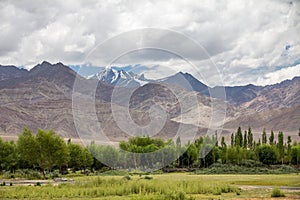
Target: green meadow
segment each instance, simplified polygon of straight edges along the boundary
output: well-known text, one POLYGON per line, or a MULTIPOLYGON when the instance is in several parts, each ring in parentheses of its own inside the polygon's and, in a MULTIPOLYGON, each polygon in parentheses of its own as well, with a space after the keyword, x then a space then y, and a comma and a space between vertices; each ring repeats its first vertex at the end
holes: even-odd
MULTIPOLYGON (((283 186, 296 187, 300 187, 300 174, 276 175, 199 175, 191 173, 166 173, 164 174, 142 175, 110 176, 86 176, 74 177, 72 182, 66 183, 55 184, 51 181, 47 184, 39 186, 38 184, 29 186, 14 185, 10 186, 8 181, 5 186, 0 186, 0 199, 114 199, 149 199, 173 200, 196 199, 243 199, 247 198, 254 199, 267 199, 271 198, 272 188, 279 188, 283 186), (271 186, 266 188, 264 186, 271 186)), ((285 196, 284 199, 295 199, 300 198, 300 190, 291 190, 281 189, 285 196)))

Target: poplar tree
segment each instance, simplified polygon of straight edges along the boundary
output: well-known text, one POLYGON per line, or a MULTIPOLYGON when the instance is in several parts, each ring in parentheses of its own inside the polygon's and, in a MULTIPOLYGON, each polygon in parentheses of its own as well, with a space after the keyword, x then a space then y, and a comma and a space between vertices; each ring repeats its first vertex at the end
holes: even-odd
POLYGON ((224 136, 222 136, 221 142, 221 146, 222 148, 226 148, 226 145, 224 136))
POLYGON ((291 136, 288 136, 287 142, 288 148, 287 146, 287 150, 289 161, 290 163, 291 157, 291 145, 292 141, 291 136))
POLYGON ((271 134, 269 138, 269 144, 272 145, 274 144, 274 134, 273 130, 271 130, 271 134))
POLYGON ((266 144, 267 142, 266 130, 264 127, 262 135, 262 144, 266 144))
POLYGON ((243 143, 244 141, 243 147, 246 148, 247 148, 248 143, 247 142, 247 132, 245 129, 244 134, 244 139, 243 143))
POLYGON ((233 132, 231 135, 231 146, 232 148, 235 144, 235 140, 233 132))
POLYGON ((248 133, 248 142, 247 140, 248 144, 248 146, 251 150, 253 147, 253 136, 251 128, 249 126, 248 133))
POLYGON ((283 142, 284 144, 284 138, 283 133, 281 130, 278 134, 278 142, 277 146, 279 153, 280 158, 283 164, 284 150, 284 146, 283 142))
POLYGON ((235 138, 235 145, 241 147, 243 146, 243 136, 242 132, 241 127, 238 127, 238 128, 235 138))

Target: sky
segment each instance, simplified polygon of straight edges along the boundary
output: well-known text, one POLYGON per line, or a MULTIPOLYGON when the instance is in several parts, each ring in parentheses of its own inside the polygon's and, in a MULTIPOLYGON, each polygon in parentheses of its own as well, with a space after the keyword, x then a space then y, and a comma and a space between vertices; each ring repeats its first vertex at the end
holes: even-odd
POLYGON ((132 1, 128 0, 104 1, 84 0, 80 1, 66 0, 32 0, 12 1, 0 0, 0 64, 22 66, 29 69, 45 60, 54 63, 61 62, 67 65, 89 65, 103 67, 109 63, 109 58, 114 58, 113 65, 124 66, 132 66, 132 71, 142 73, 148 78, 160 78, 178 71, 190 72, 202 81, 211 86, 222 84, 229 85, 242 85, 249 84, 264 85, 277 83, 300 75, 300 1, 296 0, 287 1, 283 0, 227 0, 219 1, 215 0, 147 1, 132 1), (154 47, 149 49, 145 46, 154 47))

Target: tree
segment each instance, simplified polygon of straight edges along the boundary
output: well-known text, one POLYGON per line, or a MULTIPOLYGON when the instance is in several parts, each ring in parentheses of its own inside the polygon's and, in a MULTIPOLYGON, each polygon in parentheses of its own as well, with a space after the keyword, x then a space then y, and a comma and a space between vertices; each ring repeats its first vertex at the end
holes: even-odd
POLYGON ((62 166, 67 164, 69 159, 69 157, 68 150, 65 141, 53 131, 52 130, 48 131, 43 130, 39 129, 37 134, 36 137, 36 141, 38 149, 37 163, 42 170, 45 179, 45 170, 49 170, 51 171, 54 166, 62 167, 62 166))
POLYGON ((87 150, 89 149, 83 148, 82 149, 82 150, 80 154, 80 164, 81 170, 82 168, 85 172, 86 168, 87 168, 92 166, 93 162, 93 157, 90 151, 87 150))
POLYGON ((274 134, 273 130, 271 130, 271 134, 269 138, 269 144, 272 145, 274 144, 274 134))
POLYGON ((201 149, 200 148, 204 141, 204 139, 201 135, 198 139, 196 139, 194 143, 197 148, 197 149, 201 149))
MULTIPOLYGON (((164 142, 161 138, 139 137, 129 138, 128 143, 127 141, 123 141, 119 143, 119 146, 121 150, 129 152, 136 153, 137 154, 131 154, 126 162, 129 163, 133 164, 135 168, 140 167, 152 167, 148 165, 152 165, 153 164, 148 161, 152 159, 154 163, 160 162, 161 163, 165 163, 166 159, 165 161, 166 156, 162 152, 164 151, 157 152, 155 152, 164 148, 164 147, 168 145, 172 142, 171 140, 166 142, 164 142), (152 152, 153 152, 153 154, 145 154, 152 152)), ((114 160, 110 154, 108 152, 107 156, 104 157, 107 161, 103 163, 110 163, 114 162, 114 160)), ((114 152, 113 149, 105 149, 109 152, 109 151, 114 152)), ((178 138, 178 144, 180 140, 178 138)), ((180 146, 178 146, 178 149, 180 149, 180 146)))
MULTIPOLYGON (((178 162, 180 162, 179 158, 181 154, 181 141, 180 137, 177 137, 176 142, 176 150, 177 164, 179 167, 180 163, 178 162)), ((195 143, 196 145, 196 141, 197 141, 196 139, 195 143)))
POLYGON ((232 146, 228 148, 227 147, 226 156, 226 163, 237 164, 238 160, 237 155, 237 150, 236 152, 237 147, 232 146))
POLYGON ((273 147, 265 144, 264 144, 262 145, 257 149, 258 153, 259 160, 264 164, 271 165, 269 164, 274 164, 276 161, 276 153, 274 149, 275 148, 271 148, 273 147))
POLYGON ((236 148, 236 154, 237 164, 239 165, 242 160, 244 156, 243 154, 244 152, 243 153, 243 148, 242 148, 238 146, 234 147, 236 148))
POLYGON ((81 146, 77 144, 70 143, 67 145, 70 157, 68 164, 68 167, 71 167, 74 171, 80 169, 81 165, 81 160, 82 148, 81 146))
POLYGON ((211 165, 212 163, 213 165, 213 152, 212 150, 214 146, 215 145, 210 142, 204 142, 201 146, 199 150, 200 164, 200 166, 207 167, 211 165))
MULTIPOLYGON (((104 164, 110 168, 115 169, 119 159, 119 153, 117 149, 111 146, 102 146, 102 148, 100 152, 101 154, 101 162, 102 160, 104 164)), ((133 145, 129 147, 128 151, 133 152, 139 153, 143 153, 142 150, 143 149, 138 147, 140 146, 133 145)), ((137 169, 138 166, 140 166, 140 160, 137 153, 134 155, 138 156, 134 158, 134 165, 137 169)))
POLYGON ((17 158, 16 147, 14 143, 12 142, 7 142, 9 141, 3 142, 1 138, 0 139, 0 169, 7 170, 12 170, 15 166, 17 163, 17 158))
POLYGON ((235 141, 234 134, 232 132, 231 137, 231 146, 233 147, 235 143, 235 141))
POLYGON ((255 150, 256 149, 258 145, 257 146, 256 141, 253 141, 253 150, 255 150))
POLYGON ((287 152, 289 162, 291 162, 291 145, 292 141, 291 136, 288 136, 287 145, 288 143, 287 152))
POLYGON ((248 146, 247 141, 247 131, 245 130, 244 134, 244 138, 243 143, 244 141, 243 147, 246 148, 247 148, 247 144, 248 146))
POLYGON ((38 147, 34 136, 32 135, 31 130, 30 130, 26 128, 22 131, 24 132, 20 135, 19 135, 17 143, 17 151, 20 157, 20 162, 22 167, 33 167, 33 168, 37 166, 37 160, 39 153, 38 147))
POLYGON ((197 162, 198 158, 198 151, 195 145, 193 144, 191 144, 188 148, 186 153, 187 157, 187 161, 188 167, 189 167, 195 163, 197 162))
MULTIPOLYGON (((105 167, 104 163, 101 162, 101 157, 99 149, 100 145, 96 145, 94 141, 92 141, 90 145, 86 147, 88 149, 90 153, 93 157, 93 163, 91 167, 96 170, 98 170, 104 167, 105 167)), ((123 166, 126 166, 127 162, 126 164, 126 158, 125 156, 123 160, 124 162, 123 166)), ((70 157, 72 157, 71 154, 70 157)))
POLYGON ((227 147, 224 136, 222 136, 221 143, 221 149, 220 147, 219 157, 221 158, 221 162, 224 164, 226 161, 226 153, 227 147))
POLYGON ((262 135, 262 144, 266 144, 267 142, 266 130, 264 127, 262 135))
POLYGON ((235 145, 241 147, 243 146, 243 137, 241 127, 238 127, 238 128, 235 138, 235 145))
POLYGON ((291 149, 291 163, 295 165, 299 165, 300 163, 300 145, 296 146, 293 146, 291 149))
POLYGON ((166 144, 163 140, 159 138, 141 137, 133 137, 135 138, 130 138, 128 142, 124 141, 121 141, 119 145, 119 146, 122 150, 129 151, 135 153, 150 153, 145 151, 152 149, 147 147, 147 146, 153 145, 158 148, 152 150, 150 151, 154 151, 158 149, 162 149, 166 144))
POLYGON ((251 128, 249 126, 248 133, 248 146, 251 150, 253 147, 253 136, 251 128))
POLYGON ((224 136, 222 136, 221 141, 221 146, 222 148, 226 148, 227 145, 226 144, 224 136))
POLYGON ((177 137, 176 141, 176 145, 177 147, 181 147, 181 141, 180 137, 177 137))
POLYGON ((279 153, 279 157, 282 162, 283 165, 284 151, 284 147, 283 142, 284 144, 284 139, 283 132, 281 131, 279 131, 278 136, 278 142, 277 146, 279 153))
POLYGON ((217 146, 219 146, 218 141, 218 134, 216 130, 215 133, 215 138, 214 139, 216 147, 217 146))
POLYGON ((215 146, 214 148, 213 146, 212 153, 212 157, 213 163, 216 163, 219 159, 221 156, 221 151, 220 153, 221 149, 217 146, 215 146))

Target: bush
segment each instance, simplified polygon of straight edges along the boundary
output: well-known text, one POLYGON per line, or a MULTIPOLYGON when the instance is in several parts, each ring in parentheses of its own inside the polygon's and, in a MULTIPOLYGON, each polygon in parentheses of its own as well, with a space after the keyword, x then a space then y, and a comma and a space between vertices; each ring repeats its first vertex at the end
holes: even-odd
POLYGON ((287 165, 281 165, 277 170, 281 173, 297 173, 297 171, 294 167, 287 165))
POLYGON ((124 176, 128 175, 128 172, 119 170, 109 170, 111 171, 106 171, 100 174, 100 175, 105 176, 124 176))
POLYGON ((285 194, 278 188, 273 188, 271 195, 271 197, 285 197, 285 194))
POLYGON ((16 170, 16 171, 14 175, 14 177, 23 178, 36 180, 34 179, 42 179, 43 177, 41 173, 39 171, 30 169, 20 169, 16 170))
POLYGON ((47 175, 47 177, 52 179, 57 178, 58 178, 60 174, 59 171, 60 170, 55 170, 51 172, 47 175))
POLYGON ((42 183, 38 182, 37 181, 36 186, 41 186, 41 184, 42 183))
POLYGON ((131 180, 131 177, 128 175, 127 175, 123 177, 125 178, 123 179, 127 180, 131 180))
MULTIPOLYGON (((279 165, 281 166, 275 165, 271 165, 267 167, 266 166, 257 167, 260 166, 256 163, 252 163, 254 167, 240 166, 241 165, 221 164, 223 165, 218 164, 216 165, 214 164, 208 168, 203 169, 194 171, 197 174, 281 174, 298 173, 297 169, 292 166, 284 165, 279 165)), ((251 165, 251 163, 247 161, 247 165, 251 165)))
POLYGON ((179 191, 181 192, 174 192, 174 191, 170 193, 165 195, 164 199, 169 200, 184 200, 186 199, 186 195, 185 192, 179 191))
POLYGON ((243 166, 251 168, 256 167, 263 167, 263 164, 257 161, 253 160, 242 160, 240 163, 241 166, 243 166))
POLYGON ((181 191, 180 191, 177 196, 179 200, 184 200, 185 198, 185 193, 181 191))
POLYGON ((144 179, 149 180, 153 179, 153 177, 149 176, 145 176, 144 179))

